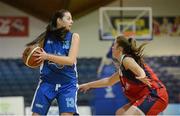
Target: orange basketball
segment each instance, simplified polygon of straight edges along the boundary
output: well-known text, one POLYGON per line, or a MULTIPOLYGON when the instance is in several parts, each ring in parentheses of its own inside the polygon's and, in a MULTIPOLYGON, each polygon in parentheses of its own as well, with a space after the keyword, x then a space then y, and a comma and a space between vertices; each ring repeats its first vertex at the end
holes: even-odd
POLYGON ((25 65, 31 68, 35 68, 39 67, 42 63, 43 62, 38 63, 34 60, 38 57, 32 55, 36 52, 34 51, 39 51, 40 50, 41 52, 41 48, 38 46, 29 46, 24 50, 22 58, 24 63, 25 63, 25 65))

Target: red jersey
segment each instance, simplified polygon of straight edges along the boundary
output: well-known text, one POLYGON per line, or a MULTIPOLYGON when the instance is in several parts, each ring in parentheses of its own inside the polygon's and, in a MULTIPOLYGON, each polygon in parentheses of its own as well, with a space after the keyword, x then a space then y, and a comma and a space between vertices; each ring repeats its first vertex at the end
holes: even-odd
MULTIPOLYGON (((137 107, 146 115, 157 115, 161 112, 167 107, 168 103, 168 95, 165 87, 152 70, 148 65, 144 64, 141 66, 146 74, 146 75, 150 80, 152 88, 140 81, 141 80, 136 79, 136 75, 130 70, 128 69, 126 70, 122 63, 122 65, 120 67, 120 71, 122 72, 122 76, 120 76, 120 81, 123 88, 125 94, 130 101, 132 105, 137 107)), ((122 58, 123 61, 124 57, 124 55, 122 58)))
POLYGON ((158 96, 158 93, 155 91, 159 88, 163 88, 165 87, 162 83, 157 77, 156 75, 148 65, 144 64, 145 65, 141 68, 143 68, 146 74, 146 76, 152 81, 150 81, 152 86, 151 88, 142 82, 140 80, 136 79, 136 75, 130 70, 126 70, 123 65, 120 68, 122 72, 122 76, 120 76, 120 81, 123 88, 125 94, 129 99, 132 102, 136 101, 136 100, 141 98, 146 95, 151 94, 149 93, 156 95, 154 96, 158 96))

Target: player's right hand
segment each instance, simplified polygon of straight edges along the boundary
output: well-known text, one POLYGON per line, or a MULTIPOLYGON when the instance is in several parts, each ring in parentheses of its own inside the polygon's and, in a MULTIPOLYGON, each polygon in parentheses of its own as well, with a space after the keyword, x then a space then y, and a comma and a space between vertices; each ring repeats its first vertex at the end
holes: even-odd
POLYGON ((86 83, 84 84, 79 85, 79 91, 85 93, 91 88, 89 87, 88 83, 86 83))

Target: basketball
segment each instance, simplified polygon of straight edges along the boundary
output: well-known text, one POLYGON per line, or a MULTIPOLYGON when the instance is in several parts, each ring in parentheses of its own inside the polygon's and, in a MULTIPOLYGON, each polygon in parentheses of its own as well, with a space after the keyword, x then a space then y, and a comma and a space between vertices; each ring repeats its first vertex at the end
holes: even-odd
POLYGON ((31 68, 36 68, 40 66, 42 62, 38 63, 34 60, 38 57, 32 55, 36 52, 34 51, 39 51, 40 50, 41 52, 41 48, 38 46, 34 46, 36 45, 32 46, 29 46, 24 50, 22 58, 25 65, 31 68))

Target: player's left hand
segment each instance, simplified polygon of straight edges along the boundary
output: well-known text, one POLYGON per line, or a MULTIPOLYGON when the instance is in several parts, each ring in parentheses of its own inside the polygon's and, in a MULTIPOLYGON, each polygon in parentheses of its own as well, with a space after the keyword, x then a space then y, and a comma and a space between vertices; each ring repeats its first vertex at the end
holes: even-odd
POLYGON ((37 51, 32 55, 37 57, 36 61, 37 63, 42 61, 47 60, 48 55, 41 47, 41 51, 37 51))
POLYGON ((150 87, 151 87, 151 81, 150 83, 151 80, 147 78, 149 77, 143 77, 145 78, 136 78, 139 80, 150 87))

